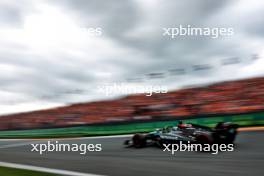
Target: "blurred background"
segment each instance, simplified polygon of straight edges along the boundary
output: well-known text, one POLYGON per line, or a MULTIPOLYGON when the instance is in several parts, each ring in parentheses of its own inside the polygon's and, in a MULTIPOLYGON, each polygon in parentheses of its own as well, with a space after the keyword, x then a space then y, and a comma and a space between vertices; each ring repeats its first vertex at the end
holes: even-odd
POLYGON ((100 123, 130 122, 143 120, 173 120, 212 116, 259 112, 263 110, 263 78, 264 74, 263 21, 263 3, 256 0, 249 3, 245 0, 233 1, 196 1, 176 2, 168 1, 164 2, 157 0, 140 2, 136 0, 126 1, 64 0, 48 1, 50 0, 37 1, 25 0, 21 3, 3 0, 0 4, 0 98, 1 130, 61 127, 100 123), (164 35, 164 28, 176 28, 181 25, 202 28, 232 28, 233 34, 216 38, 204 35, 178 36, 174 38, 164 35), (141 86, 145 87, 158 85, 166 88, 170 92, 163 94, 156 93, 149 97, 143 94, 135 94, 117 89, 113 95, 100 91, 100 85, 119 84, 130 87, 141 86))

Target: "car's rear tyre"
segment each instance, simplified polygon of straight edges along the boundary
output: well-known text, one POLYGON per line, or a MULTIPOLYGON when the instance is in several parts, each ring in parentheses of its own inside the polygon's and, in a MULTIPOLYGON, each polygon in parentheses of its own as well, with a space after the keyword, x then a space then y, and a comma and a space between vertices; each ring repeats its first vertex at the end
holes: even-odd
POLYGON ((204 145, 205 144, 212 144, 212 142, 208 136, 201 134, 203 135, 200 135, 196 136, 196 143, 204 145))
POLYGON ((238 125, 230 123, 225 123, 221 122, 217 124, 215 128, 217 130, 215 136, 215 141, 218 143, 225 143, 227 144, 234 143, 237 133, 237 131, 238 125), (225 136, 225 138, 221 138, 221 136, 225 136))
POLYGON ((234 143, 237 133, 237 131, 236 127, 234 127, 230 126, 228 129, 228 135, 227 133, 226 143, 230 144, 233 143, 234 143))

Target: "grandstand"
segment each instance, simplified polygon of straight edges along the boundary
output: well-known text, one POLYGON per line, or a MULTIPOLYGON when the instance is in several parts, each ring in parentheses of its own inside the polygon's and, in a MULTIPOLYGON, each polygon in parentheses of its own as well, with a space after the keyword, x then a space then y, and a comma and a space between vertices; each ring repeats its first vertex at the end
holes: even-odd
POLYGON ((68 126, 86 124, 127 121, 139 120, 144 119, 148 119, 156 116, 173 118, 177 117, 200 116, 204 115, 221 114, 244 113, 264 110, 264 77, 259 77, 257 78, 253 78, 235 81, 222 82, 205 86, 187 88, 169 92, 166 94, 154 94, 151 96, 146 96, 142 94, 132 95, 113 100, 93 102, 79 104, 75 104, 63 107, 17 114, 1 116, 0 130, 13 129, 48 128, 53 127, 68 126))

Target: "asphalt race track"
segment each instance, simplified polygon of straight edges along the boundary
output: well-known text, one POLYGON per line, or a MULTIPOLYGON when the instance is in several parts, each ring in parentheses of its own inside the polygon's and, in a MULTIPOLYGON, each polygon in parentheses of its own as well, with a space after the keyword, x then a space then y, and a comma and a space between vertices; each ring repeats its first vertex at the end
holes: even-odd
POLYGON ((5 162, 16 163, 50 168, 61 169, 86 173, 115 176, 153 176, 157 175, 162 176, 173 176, 177 175, 188 176, 245 176, 260 176, 264 175, 264 156, 263 152, 264 146, 264 131, 253 131, 249 132, 240 132, 236 141, 236 147, 234 152, 224 152, 214 155, 209 153, 193 152, 178 152, 174 155, 164 152, 160 149, 153 147, 141 149, 124 148, 123 141, 128 137, 108 138, 90 138, 68 139, 59 140, 60 143, 102 143, 103 152, 90 152, 85 155, 81 155, 75 152, 54 152, 42 155, 30 151, 31 147, 30 143, 46 143, 48 140, 0 140, 0 161, 5 162))

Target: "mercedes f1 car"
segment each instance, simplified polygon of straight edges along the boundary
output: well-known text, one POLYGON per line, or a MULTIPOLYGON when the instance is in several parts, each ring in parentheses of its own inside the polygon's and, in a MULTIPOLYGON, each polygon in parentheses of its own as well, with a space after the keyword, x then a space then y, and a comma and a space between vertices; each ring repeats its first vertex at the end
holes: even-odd
POLYGON ((156 145, 161 147, 165 144, 172 144, 181 142, 184 143, 188 143, 211 144, 228 144, 233 143, 236 137, 238 125, 227 122, 220 122, 213 128, 208 127, 194 124, 183 124, 181 121, 177 126, 173 126, 165 127, 161 129, 158 129, 152 132, 144 134, 136 134, 129 140, 127 140, 123 143, 127 146, 139 148, 148 146, 152 145, 156 145))

